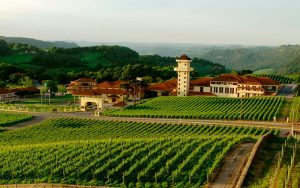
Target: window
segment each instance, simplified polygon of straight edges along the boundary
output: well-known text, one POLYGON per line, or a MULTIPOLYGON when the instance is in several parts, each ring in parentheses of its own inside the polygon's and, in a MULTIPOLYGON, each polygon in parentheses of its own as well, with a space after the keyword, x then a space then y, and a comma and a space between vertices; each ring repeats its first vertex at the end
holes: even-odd
POLYGON ((223 87, 219 87, 219 93, 223 93, 223 89, 224 91, 223 87))
POLYGON ((233 94, 234 94, 234 88, 230 88, 230 93, 233 94))
POLYGON ((225 88, 225 93, 229 93, 229 88, 225 88))
POLYGON ((218 93, 218 87, 214 87, 214 93, 218 93))

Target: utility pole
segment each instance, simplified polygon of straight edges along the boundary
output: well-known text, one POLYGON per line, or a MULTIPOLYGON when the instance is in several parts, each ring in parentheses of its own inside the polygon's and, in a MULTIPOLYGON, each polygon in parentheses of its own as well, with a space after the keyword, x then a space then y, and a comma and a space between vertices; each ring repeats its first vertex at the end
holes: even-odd
POLYGON ((49 106, 51 102, 51 90, 50 89, 48 90, 49 94, 49 106))

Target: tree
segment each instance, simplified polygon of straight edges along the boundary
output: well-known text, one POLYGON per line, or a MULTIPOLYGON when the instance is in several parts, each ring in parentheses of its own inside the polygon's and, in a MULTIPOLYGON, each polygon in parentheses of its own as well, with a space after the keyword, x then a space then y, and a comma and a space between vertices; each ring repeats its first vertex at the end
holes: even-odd
POLYGON ((0 80, 0 88, 6 88, 7 85, 5 81, 0 80))
POLYGON ((51 93, 51 95, 55 95, 55 94, 58 90, 57 83, 56 83, 52 80, 45 80, 44 82, 43 80, 43 84, 46 88, 47 93, 48 92, 50 91, 51 93))
POLYGON ((29 87, 33 85, 33 82, 31 78, 27 76, 26 76, 24 77, 23 77, 20 79, 19 84, 20 84, 24 87, 29 87))
POLYGON ((5 63, 0 63, 0 80, 8 80, 9 78, 9 76, 10 74, 18 72, 18 70, 16 66, 5 63))
POLYGON ((11 50, 7 43, 2 39, 0 41, 0 55, 8 55, 11 51, 11 50))
POLYGON ((67 91, 66 88, 64 85, 60 84, 61 85, 57 85, 57 89, 59 93, 60 92, 63 96, 67 91))

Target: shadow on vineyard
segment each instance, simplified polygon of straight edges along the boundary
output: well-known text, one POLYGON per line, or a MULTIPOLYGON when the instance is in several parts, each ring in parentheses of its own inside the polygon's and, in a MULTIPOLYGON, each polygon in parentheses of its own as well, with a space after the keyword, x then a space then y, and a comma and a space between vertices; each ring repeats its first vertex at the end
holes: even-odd
POLYGON ((32 119, 32 115, 27 114, 23 113, 18 113, 2 112, 0 110, 0 127, 4 127, 14 125, 18 123, 19 123, 31 120, 32 119))
POLYGON ((262 135, 268 133, 278 134, 278 130, 271 130, 263 128, 203 125, 168 124, 135 122, 122 122, 104 121, 89 119, 65 118, 49 119, 35 126, 0 133, 1 138, 0 143, 0 184, 57 183, 91 185, 121 186, 134 187, 198 187, 207 183, 215 172, 220 167, 225 156, 230 150, 241 143, 254 142, 262 135))

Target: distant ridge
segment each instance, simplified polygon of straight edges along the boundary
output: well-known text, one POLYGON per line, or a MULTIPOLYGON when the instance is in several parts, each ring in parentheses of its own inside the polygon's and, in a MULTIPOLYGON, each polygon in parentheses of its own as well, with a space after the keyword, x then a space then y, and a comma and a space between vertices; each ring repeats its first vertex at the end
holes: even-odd
POLYGON ((0 36, 0 39, 2 39, 6 41, 8 43, 14 43, 27 44, 33 46, 35 46, 39 48, 43 48, 44 49, 53 47, 64 48, 71 48, 78 47, 78 45, 77 44, 73 42, 57 41, 52 42, 35 39, 31 38, 19 37, 10 37, 0 36))

